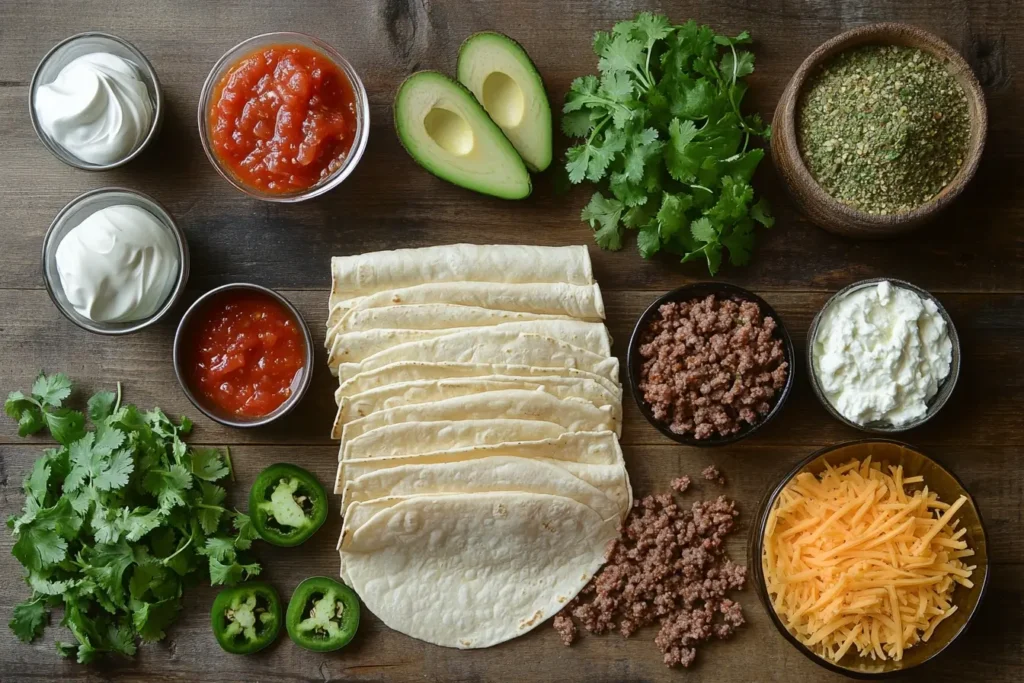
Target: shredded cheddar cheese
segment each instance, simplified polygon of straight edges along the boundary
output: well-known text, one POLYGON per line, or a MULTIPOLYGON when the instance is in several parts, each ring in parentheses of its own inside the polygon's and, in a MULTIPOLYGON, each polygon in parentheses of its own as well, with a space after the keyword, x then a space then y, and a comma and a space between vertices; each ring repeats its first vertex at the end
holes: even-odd
POLYGON ((767 519, 762 560, 766 584, 775 612, 800 641, 824 658, 837 662, 854 647, 861 657, 900 660, 907 648, 930 638, 939 624, 957 610, 951 599, 956 584, 971 588, 970 576, 975 568, 962 561, 973 555, 954 516, 967 500, 964 496, 951 504, 942 503, 919 477, 904 477, 902 467, 885 468, 870 458, 826 469, 820 476, 802 472, 782 490, 767 519))

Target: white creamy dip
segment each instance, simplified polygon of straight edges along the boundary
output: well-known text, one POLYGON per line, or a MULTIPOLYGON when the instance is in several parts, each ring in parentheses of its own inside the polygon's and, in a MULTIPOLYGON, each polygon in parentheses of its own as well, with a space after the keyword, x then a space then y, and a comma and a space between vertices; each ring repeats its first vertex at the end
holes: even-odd
POLYGON ((912 291, 884 281, 854 291, 831 304, 822 315, 813 344, 812 369, 824 394, 833 407, 846 418, 860 425, 876 422, 899 426, 925 415, 928 401, 938 392, 940 384, 949 375, 952 356, 952 345, 945 321, 932 300, 923 298, 912 291))
POLYGON ((42 85, 36 91, 33 106, 41 128, 58 144, 80 160, 97 165, 107 165, 123 159, 134 151, 148 135, 154 116, 154 106, 149 90, 138 69, 133 63, 110 53, 98 52, 80 56, 65 65, 52 83, 42 85))
POLYGON ((80 315, 97 322, 130 322, 148 318, 159 310, 175 286, 181 267, 178 247, 168 228, 148 211, 134 205, 117 205, 98 210, 68 232, 56 249, 56 264, 63 290, 68 300, 80 315))

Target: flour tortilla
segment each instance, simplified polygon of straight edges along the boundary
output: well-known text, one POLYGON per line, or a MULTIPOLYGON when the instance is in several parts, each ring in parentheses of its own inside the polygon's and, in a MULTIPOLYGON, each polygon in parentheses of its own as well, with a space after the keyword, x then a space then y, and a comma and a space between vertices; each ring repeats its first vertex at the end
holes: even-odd
POLYGON ((345 424, 340 436, 343 442, 384 425, 406 422, 427 422, 439 420, 488 419, 500 418, 533 419, 554 422, 563 426, 566 432, 587 431, 608 431, 620 432, 620 424, 610 406, 598 407, 584 400, 570 397, 559 398, 545 392, 509 389, 452 398, 426 403, 401 406, 373 413, 345 424))
POLYGON ((569 320, 570 316, 494 309, 447 303, 426 303, 428 304, 395 305, 351 311, 341 319, 328 336, 326 347, 330 348, 333 338, 339 333, 376 329, 448 329, 462 327, 476 327, 531 320, 569 320))
POLYGON ((456 244, 450 245, 376 252, 331 258, 332 277, 331 308, 338 302, 383 291, 424 283, 471 281, 506 283, 546 283, 593 284, 594 278, 588 250, 583 246, 550 247, 509 245, 483 245, 456 244))
POLYGON ((622 390, 620 385, 596 374, 572 368, 536 368, 528 366, 463 363, 434 363, 414 361, 400 361, 377 369, 361 373, 341 383, 335 394, 335 402, 340 405, 344 398, 389 385, 417 381, 480 377, 519 377, 524 378, 556 376, 591 380, 601 385, 621 402, 622 390))
POLYGON ((330 349, 327 365, 334 367, 341 363, 358 363, 370 356, 386 349, 405 343, 436 338, 461 332, 476 333, 486 330, 506 331, 537 334, 560 340, 577 347, 605 356, 611 355, 611 338, 605 326, 601 323, 557 319, 510 322, 487 327, 472 327, 428 330, 406 329, 375 329, 343 333, 336 336, 330 349))
POLYGON ((555 423, 539 420, 531 420, 498 418, 482 420, 454 420, 427 422, 409 422, 383 426, 369 431, 355 438, 345 441, 339 451, 339 460, 412 455, 452 450, 459 448, 507 443, 521 441, 537 441, 557 437, 565 433, 564 427, 555 423))
POLYGON ((619 364, 617 359, 600 355, 543 335, 502 331, 491 328, 455 333, 436 338, 397 345, 373 355, 359 363, 342 363, 331 371, 343 382, 358 374, 401 361, 415 361, 525 365, 535 367, 566 367, 579 369, 597 374, 617 383, 619 376, 619 364))
POLYGON ((492 376, 477 378, 462 378, 438 380, 424 380, 389 385, 344 398, 339 406, 332 432, 339 433, 340 427, 349 421, 383 410, 399 406, 431 402, 448 398, 504 389, 521 389, 533 391, 544 391, 560 398, 571 397, 584 399, 599 407, 610 406, 616 420, 621 421, 621 395, 609 393, 601 384, 588 379, 572 378, 556 376, 541 376, 528 378, 508 376, 492 376))
POLYGON ((343 579, 359 594, 367 608, 393 630, 438 645, 457 648, 486 648, 526 633, 556 613, 583 588, 606 560, 606 549, 617 534, 617 519, 604 520, 592 509, 568 497, 534 493, 496 493, 414 496, 381 510, 352 533, 352 539, 342 554, 343 579))
POLYGON ((383 291, 339 302, 331 307, 328 320, 328 343, 343 327, 345 317, 362 311, 401 305, 449 304, 523 313, 560 315, 588 321, 604 320, 605 310, 598 284, 575 285, 562 283, 528 283, 512 284, 485 282, 434 282, 383 291))
POLYGON ((428 464, 440 462, 452 462, 498 456, 505 456, 525 458, 543 458, 562 463, 581 463, 587 465, 613 465, 621 468, 625 476, 625 467, 622 452, 614 433, 607 431, 563 433, 556 437, 537 440, 466 446, 408 455, 341 459, 335 484, 335 493, 341 493, 346 482, 370 471, 403 465, 428 464))
POLYGON ((621 519, 627 510, 613 499, 622 489, 624 482, 618 466, 592 465, 583 469, 584 476, 577 476, 545 459, 495 456, 480 459, 422 465, 406 465, 368 472, 347 482, 343 492, 341 508, 343 516, 351 503, 398 496, 451 494, 456 493, 483 493, 491 491, 518 491, 567 496, 588 506, 605 519, 614 516, 621 519))

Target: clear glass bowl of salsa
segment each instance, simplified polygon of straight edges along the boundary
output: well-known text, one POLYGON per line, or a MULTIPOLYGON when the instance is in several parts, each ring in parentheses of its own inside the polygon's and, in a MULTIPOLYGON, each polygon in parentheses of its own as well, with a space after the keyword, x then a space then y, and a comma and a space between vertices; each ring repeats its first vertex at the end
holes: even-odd
POLYGON ((291 32, 276 32, 255 36, 231 48, 213 67, 203 87, 198 110, 199 130, 204 150, 216 170, 240 191, 254 198, 274 202, 297 202, 320 196, 341 184, 353 171, 365 150, 369 132, 369 105, 366 90, 351 64, 329 45, 309 35, 291 32))

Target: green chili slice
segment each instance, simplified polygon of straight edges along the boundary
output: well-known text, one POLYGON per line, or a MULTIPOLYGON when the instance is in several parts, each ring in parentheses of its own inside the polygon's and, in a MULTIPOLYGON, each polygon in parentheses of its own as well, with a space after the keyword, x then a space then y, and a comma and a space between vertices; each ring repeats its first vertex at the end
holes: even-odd
POLYGON ((272 586, 259 582, 251 582, 240 586, 223 590, 215 598, 211 611, 211 624, 217 642, 227 652, 235 654, 249 654, 259 651, 271 644, 279 634, 282 624, 282 609, 279 596, 272 586))
POLYGON ((257 476, 250 492, 249 511, 254 527, 262 539, 274 545, 288 547, 299 545, 311 537, 326 519, 328 511, 327 495, 323 487, 312 473, 293 465, 281 463, 268 467, 257 476))
POLYGON ((342 648, 352 640, 358 628, 360 617, 360 605, 358 597, 352 589, 327 577, 313 577, 302 582, 296 589, 289 602, 285 620, 288 634, 295 643, 306 649, 319 652, 333 651, 342 648))

